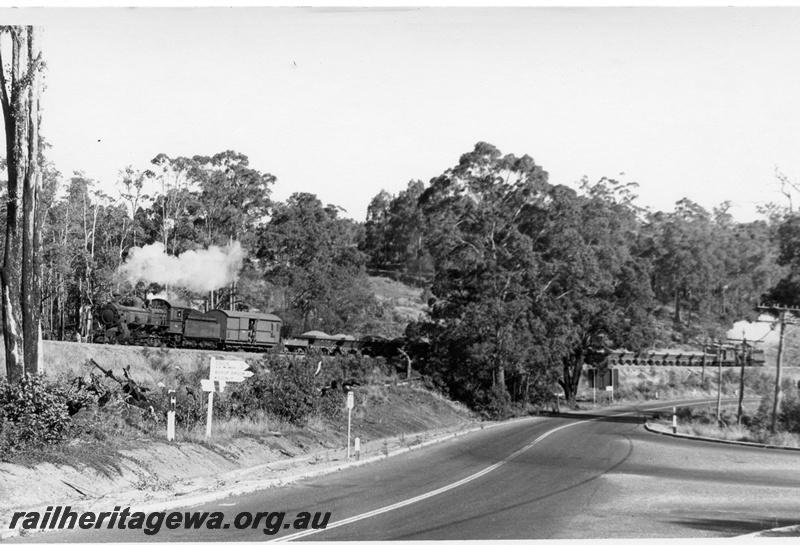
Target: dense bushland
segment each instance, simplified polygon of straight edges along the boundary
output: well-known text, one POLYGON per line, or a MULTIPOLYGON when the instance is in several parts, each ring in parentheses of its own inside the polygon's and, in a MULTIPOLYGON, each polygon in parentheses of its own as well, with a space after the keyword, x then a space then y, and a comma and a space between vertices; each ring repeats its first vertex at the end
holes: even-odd
MULTIPOLYGON (((43 376, 25 375, 19 382, 11 383, 4 378, 0 379, 0 460, 6 460, 16 455, 75 441, 105 441, 115 437, 138 435, 161 437, 169 404, 169 389, 175 389, 177 398, 176 426, 179 431, 188 432, 205 425, 207 394, 199 389, 200 380, 208 377, 208 368, 189 373, 166 369, 160 384, 138 384, 126 369, 108 374, 93 372, 87 376, 63 377, 54 382, 43 376)), ((313 418, 328 420, 340 419, 344 405, 345 388, 382 384, 396 375, 394 368, 384 360, 351 355, 322 358, 315 354, 299 357, 267 353, 253 366, 254 376, 241 383, 228 383, 224 393, 215 395, 213 410, 215 421, 267 420, 277 427, 285 424, 301 426, 313 418)))
MULTIPOLYGON (((573 403, 584 367, 595 364, 592 354, 609 349, 636 350, 721 339, 734 320, 755 316, 754 307, 763 300, 790 305, 798 296, 800 223, 791 209, 767 206, 762 221, 734 222, 728 201, 710 211, 684 198, 670 211, 649 210, 637 205, 636 185, 609 178, 568 185, 551 184, 547 171, 529 155, 504 154, 489 143, 479 142, 452 166, 426 183, 415 180, 395 196, 381 190, 372 200, 364 223, 345 217, 338 206, 321 202, 315 195, 299 192, 280 203, 270 197, 276 177, 252 168, 246 155, 229 150, 212 156, 174 157, 158 154, 147 171, 121 170, 117 199, 95 191, 96 183, 79 173, 67 179, 50 167, 43 169, 47 207, 42 211, 43 329, 50 338, 73 338, 77 329, 84 338, 92 334, 92 309, 115 291, 158 294, 168 283, 173 294, 196 306, 272 312, 284 319, 284 335, 316 329, 331 333, 398 335, 407 330, 410 338, 432 348, 414 355, 414 365, 450 396, 496 418, 530 404, 545 404, 559 391, 573 403), (225 284, 197 292, 177 281, 121 273, 143 247, 175 257, 235 243, 241 251, 240 269, 225 284), (368 267, 413 278, 425 290, 426 314, 407 325, 369 290, 366 271, 368 267)), ((304 404, 260 408, 291 418, 310 409, 304 404)))

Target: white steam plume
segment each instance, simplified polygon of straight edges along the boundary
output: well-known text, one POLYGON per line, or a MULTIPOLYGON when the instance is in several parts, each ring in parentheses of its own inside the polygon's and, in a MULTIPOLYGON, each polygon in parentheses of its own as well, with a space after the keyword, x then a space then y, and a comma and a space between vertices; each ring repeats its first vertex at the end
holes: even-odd
POLYGON ((197 293, 203 293, 226 286, 238 279, 243 263, 244 251, 237 240, 224 247, 212 246, 205 250, 187 251, 176 257, 166 254, 164 245, 159 242, 139 248, 132 249, 126 262, 120 267, 119 271, 132 285, 139 281, 151 282, 170 287, 181 287, 197 293))

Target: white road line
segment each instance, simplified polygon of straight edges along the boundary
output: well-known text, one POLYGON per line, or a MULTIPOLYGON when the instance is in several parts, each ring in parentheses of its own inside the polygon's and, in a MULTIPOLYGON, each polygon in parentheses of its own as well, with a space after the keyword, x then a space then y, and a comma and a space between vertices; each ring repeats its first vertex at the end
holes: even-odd
MULTIPOLYGON (((544 433, 529 444, 500 461, 488 467, 481 471, 463 479, 427 493, 381 508, 332 523, 323 528, 306 530, 293 534, 276 538, 270 541, 278 542, 291 541, 369 518, 407 506, 440 494, 466 484, 491 472, 528 450, 552 434, 572 426, 583 424, 600 419, 639 414, 639 410, 622 413, 617 413, 601 416, 564 425, 544 433)), ((704 404, 708 404, 708 401, 684 403, 677 401, 673 405, 682 406, 704 404)), ((655 411, 662 407, 653 407, 655 411)), ((672 405, 665 401, 667 406, 672 405)))
POLYGON ((440 494, 466 484, 491 472, 528 450, 550 435, 566 428, 591 421, 587 420, 567 424, 546 432, 524 447, 513 453, 504 459, 490 466, 479 472, 458 481, 424 494, 381 508, 332 523, 325 528, 307 530, 286 536, 279 537, 270 541, 291 541, 342 526, 401 508, 440 494))

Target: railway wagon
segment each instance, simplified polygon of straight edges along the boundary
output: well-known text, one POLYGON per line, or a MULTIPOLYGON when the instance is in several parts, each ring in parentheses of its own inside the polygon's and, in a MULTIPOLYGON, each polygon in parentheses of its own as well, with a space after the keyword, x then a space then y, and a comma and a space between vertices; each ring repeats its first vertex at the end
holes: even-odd
MULTIPOLYGON (((599 357, 612 365, 645 365, 668 366, 715 366, 720 365, 725 367, 737 366, 741 364, 736 357, 736 349, 732 348, 721 349, 718 357, 717 352, 709 353, 698 351, 679 352, 675 351, 665 352, 645 352, 639 353, 623 351, 619 351, 603 354, 599 357)), ((753 350, 745 364, 749 366, 763 366, 765 362, 764 350, 753 350)))
POLYGON ((280 335, 282 320, 276 315, 216 309, 207 312, 204 316, 214 319, 218 325, 217 338, 222 347, 239 348, 247 347, 261 349, 269 349, 280 345, 280 335))
POLYGON ((405 340, 401 338, 391 340, 376 336, 356 337, 344 334, 330 335, 320 331, 310 331, 297 336, 281 338, 282 321, 277 315, 216 309, 206 312, 179 305, 174 305, 165 299, 153 298, 146 303, 139 298, 125 299, 117 298, 98 309, 98 323, 102 329, 94 336, 94 343, 128 344, 198 348, 261 351, 276 348, 294 352, 316 351, 323 354, 358 353, 373 356, 393 357, 404 346, 405 340))

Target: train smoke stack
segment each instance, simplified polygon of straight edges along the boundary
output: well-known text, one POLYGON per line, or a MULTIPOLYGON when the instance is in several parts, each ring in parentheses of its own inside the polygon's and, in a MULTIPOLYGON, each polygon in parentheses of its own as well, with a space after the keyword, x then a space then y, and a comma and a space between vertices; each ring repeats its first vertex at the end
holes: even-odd
POLYGON ((237 240, 225 247, 213 246, 203 250, 187 251, 177 256, 168 255, 163 244, 159 242, 139 248, 132 249, 126 262, 120 267, 119 272, 132 284, 142 281, 173 287, 181 287, 194 292, 203 293, 224 287, 238 280, 243 263, 244 251, 237 240))

